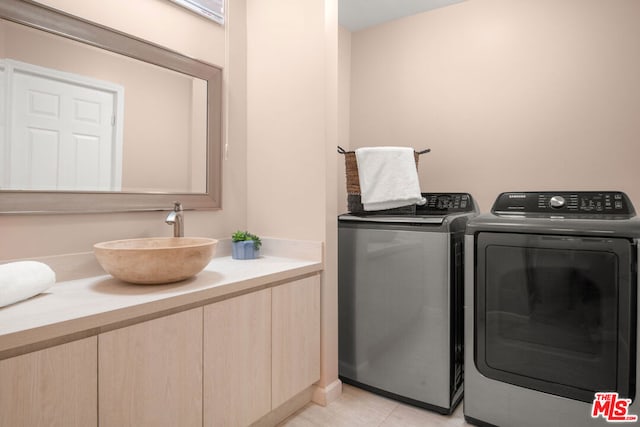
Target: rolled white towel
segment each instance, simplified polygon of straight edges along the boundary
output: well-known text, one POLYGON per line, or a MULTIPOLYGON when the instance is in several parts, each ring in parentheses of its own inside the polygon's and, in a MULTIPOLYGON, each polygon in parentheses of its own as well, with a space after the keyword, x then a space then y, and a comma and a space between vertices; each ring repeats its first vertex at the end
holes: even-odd
POLYGON ((0 265, 0 308, 23 300, 29 298, 42 292, 54 285, 56 280, 55 272, 47 265, 43 263, 34 261, 19 261, 0 265))

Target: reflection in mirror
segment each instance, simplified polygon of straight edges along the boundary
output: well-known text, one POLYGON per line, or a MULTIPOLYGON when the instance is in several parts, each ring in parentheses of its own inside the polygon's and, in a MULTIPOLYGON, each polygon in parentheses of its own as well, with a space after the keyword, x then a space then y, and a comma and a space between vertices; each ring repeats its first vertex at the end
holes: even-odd
POLYGON ((221 115, 221 70, 156 46, 27 1, 19 0, 3 0, 0 12, 0 50, 0 191, 0 212, 140 210, 170 208, 172 199, 180 199, 187 208, 219 208, 221 115), (47 200, 46 205, 35 206, 22 196, 47 200), (88 203, 68 204, 75 199, 86 199, 88 203), (117 206, 118 195, 122 195, 122 206, 117 206), (8 199, 18 206, 8 206, 8 199))
POLYGON ((147 192, 205 192, 206 121, 206 83, 202 80, 55 35, 7 21, 0 21, 0 28, 5 40, 0 64, 4 65, 4 96, 9 102, 4 118, 7 147, 3 151, 11 154, 4 160, 0 188, 23 190, 93 190, 147 192), (153 158, 153 168, 148 168, 149 158, 153 158))

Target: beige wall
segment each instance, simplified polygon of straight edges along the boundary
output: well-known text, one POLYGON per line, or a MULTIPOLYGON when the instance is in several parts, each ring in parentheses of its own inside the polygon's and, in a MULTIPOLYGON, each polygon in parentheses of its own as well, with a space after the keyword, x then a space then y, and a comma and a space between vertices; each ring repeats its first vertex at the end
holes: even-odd
POLYGON ((6 34, 6 30, 4 25, 0 24, 0 57, 4 57, 5 55, 6 34))
MULTIPOLYGON (((224 80, 226 94, 225 141, 229 146, 223 165, 223 210, 212 212, 185 212, 185 234, 215 237, 228 237, 235 230, 246 226, 246 132, 245 45, 246 33, 245 1, 229 2, 227 24, 223 27, 165 0, 112 0, 108 2, 80 2, 73 0, 43 0, 42 3, 173 49, 190 56, 225 67, 224 80)), ((130 213, 79 215, 0 215, 0 260, 5 260, 90 251, 93 244, 100 241, 123 238, 170 235, 173 229, 164 223, 166 212, 130 213)))
MULTIPOLYGON (((351 32, 347 29, 343 27, 339 27, 338 34, 338 145, 346 150, 350 150, 350 112, 351 90, 351 32)), ((338 155, 338 183, 337 196, 338 212, 343 213, 347 212, 347 197, 345 177, 345 161, 344 156, 338 155)))
POLYGON ((335 148, 337 141, 337 0, 248 0, 247 24, 248 154, 248 227, 256 233, 290 238, 325 241, 325 269, 322 280, 322 364, 320 386, 324 388, 334 387, 338 379, 337 360, 337 283, 336 180, 337 172, 335 148))
POLYGON ((324 28, 325 40, 325 157, 325 185, 324 189, 325 207, 324 230, 324 267, 322 284, 321 327, 321 378, 319 384, 322 390, 313 397, 317 404, 325 404, 337 398, 342 389, 338 374, 338 252, 337 217, 339 206, 337 202, 338 170, 338 159, 336 155, 336 145, 339 140, 341 126, 340 119, 340 98, 339 94, 340 82, 339 52, 340 46, 338 20, 338 0, 324 0, 325 12, 325 24, 324 28))
POLYGON ((640 37, 640 2, 636 0, 512 0, 469 0, 462 3, 395 21, 352 34, 351 57, 351 148, 373 145, 401 145, 433 149, 419 161, 422 191, 469 191, 479 200, 483 211, 488 211, 498 192, 514 190, 581 189, 624 190, 640 208, 640 37))
POLYGON ((324 226, 317 227, 324 222, 325 194, 325 89, 324 48, 325 44, 323 0, 304 2, 293 0, 248 0, 248 149, 248 168, 249 190, 248 221, 250 227, 264 234, 303 239, 324 240, 324 226), (291 221, 294 215, 301 220, 291 221))

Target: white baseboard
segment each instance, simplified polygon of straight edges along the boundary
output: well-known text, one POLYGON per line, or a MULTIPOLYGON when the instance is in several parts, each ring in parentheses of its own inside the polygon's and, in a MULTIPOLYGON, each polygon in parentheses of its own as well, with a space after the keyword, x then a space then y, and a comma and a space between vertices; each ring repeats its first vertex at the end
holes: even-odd
POLYGON ((312 402, 322 406, 326 406, 330 403, 335 400, 341 395, 342 391, 342 383, 338 378, 335 381, 325 387, 316 386, 313 393, 312 398, 312 402))

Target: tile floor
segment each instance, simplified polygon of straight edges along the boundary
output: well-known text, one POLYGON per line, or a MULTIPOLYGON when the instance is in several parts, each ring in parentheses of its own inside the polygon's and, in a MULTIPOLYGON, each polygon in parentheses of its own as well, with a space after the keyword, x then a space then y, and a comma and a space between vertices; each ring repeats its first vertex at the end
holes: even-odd
POLYGON ((459 405, 451 416, 445 416, 388 399, 343 383, 343 391, 340 397, 325 407, 311 403, 281 423, 280 427, 401 427, 448 427, 471 426, 463 420, 463 404, 459 405))

